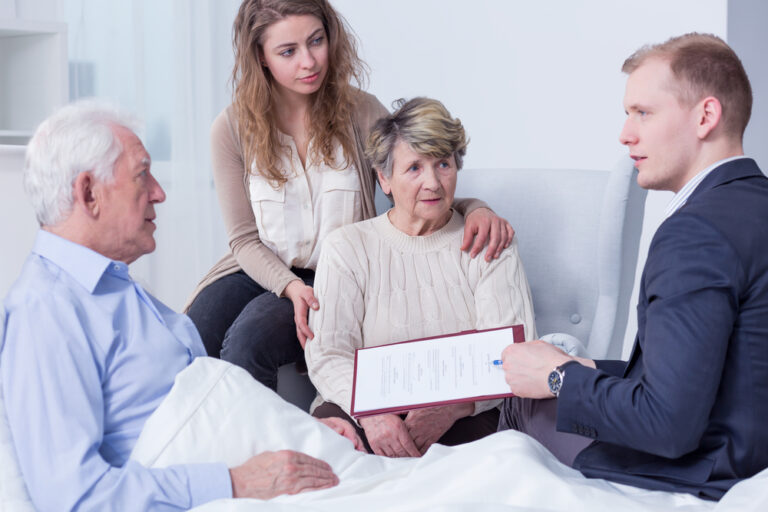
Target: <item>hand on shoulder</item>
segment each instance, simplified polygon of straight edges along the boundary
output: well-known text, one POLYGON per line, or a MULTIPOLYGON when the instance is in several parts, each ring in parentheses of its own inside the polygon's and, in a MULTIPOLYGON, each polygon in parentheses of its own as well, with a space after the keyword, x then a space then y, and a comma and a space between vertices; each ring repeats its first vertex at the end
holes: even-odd
POLYGON ((514 236, 514 230, 508 221, 498 216, 488 208, 477 208, 469 213, 465 218, 464 236, 461 247, 462 252, 469 250, 472 258, 478 255, 487 242, 487 247, 484 260, 489 261, 500 256, 502 251, 509 246, 514 236))

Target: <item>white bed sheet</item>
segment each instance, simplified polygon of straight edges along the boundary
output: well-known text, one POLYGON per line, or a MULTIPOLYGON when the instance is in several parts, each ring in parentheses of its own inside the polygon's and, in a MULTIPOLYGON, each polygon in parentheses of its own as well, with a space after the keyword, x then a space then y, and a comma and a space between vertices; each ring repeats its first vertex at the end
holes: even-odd
POLYGON ((244 370, 215 359, 199 358, 177 378, 172 392, 148 421, 132 455, 134 459, 148 466, 161 467, 177 463, 223 461, 232 467, 265 450, 294 449, 329 462, 342 482, 335 488, 279 497, 269 501, 253 500, 219 500, 196 508, 201 512, 224 511, 306 511, 447 510, 454 511, 539 510, 595 511, 599 510, 650 511, 666 510, 736 512, 768 510, 768 470, 736 486, 718 503, 700 500, 690 495, 645 490, 584 477, 578 472, 561 464, 535 441, 514 431, 502 432, 460 447, 433 446, 421 459, 391 459, 355 452, 349 442, 252 379, 244 370))

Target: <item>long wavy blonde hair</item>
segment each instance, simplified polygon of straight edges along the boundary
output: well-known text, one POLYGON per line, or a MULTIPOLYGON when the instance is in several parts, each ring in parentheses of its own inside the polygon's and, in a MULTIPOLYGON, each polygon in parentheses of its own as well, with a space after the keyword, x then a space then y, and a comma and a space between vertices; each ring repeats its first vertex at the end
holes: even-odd
POLYGON ((319 90, 312 94, 309 116, 309 139, 313 141, 310 158, 335 168, 342 166, 345 162, 336 162, 334 140, 341 144, 346 162, 352 161, 354 142, 350 125, 357 90, 350 83, 353 78, 360 88, 365 80, 365 64, 358 58, 356 41, 345 21, 325 0, 244 0, 233 25, 233 44, 235 55, 235 65, 231 77, 239 134, 249 172, 256 172, 270 180, 277 189, 288 180, 281 166, 281 156, 291 150, 279 141, 272 90, 274 80, 268 69, 262 65, 260 50, 266 30, 272 24, 292 15, 313 15, 322 21, 329 43, 328 72, 319 90), (255 169, 249 165, 255 161, 255 169))

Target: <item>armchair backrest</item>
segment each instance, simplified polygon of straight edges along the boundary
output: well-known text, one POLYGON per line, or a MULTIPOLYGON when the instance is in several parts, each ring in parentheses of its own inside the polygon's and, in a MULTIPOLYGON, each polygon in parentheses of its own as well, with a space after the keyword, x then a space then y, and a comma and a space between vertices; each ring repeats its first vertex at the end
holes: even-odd
POLYGON ((533 297, 538 335, 561 331, 573 335, 584 343, 590 356, 596 358, 620 359, 636 268, 646 192, 637 185, 632 161, 627 158, 621 160, 612 171, 561 169, 550 170, 515 169, 463 170, 459 173, 456 196, 480 198, 513 225, 533 297))

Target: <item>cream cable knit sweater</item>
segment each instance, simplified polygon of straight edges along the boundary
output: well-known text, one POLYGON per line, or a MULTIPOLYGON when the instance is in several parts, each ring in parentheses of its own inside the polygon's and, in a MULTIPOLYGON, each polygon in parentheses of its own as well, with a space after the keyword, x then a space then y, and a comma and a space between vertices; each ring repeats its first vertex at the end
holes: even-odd
MULTIPOLYGON (((312 409, 324 400, 335 403, 349 414, 355 349, 472 329, 482 329, 517 324, 524 324, 527 341, 536 337, 533 308, 529 287, 518 253, 516 240, 495 260, 486 263, 482 254, 473 259, 460 249, 463 233, 464 218, 455 211, 446 226, 428 236, 410 236, 393 227, 386 214, 337 229, 327 237, 318 263, 314 286, 321 309, 310 312, 310 325, 315 335, 307 344, 305 353, 310 377, 319 393, 312 409)), ((475 403, 475 414, 496 406, 499 400, 475 403)))

